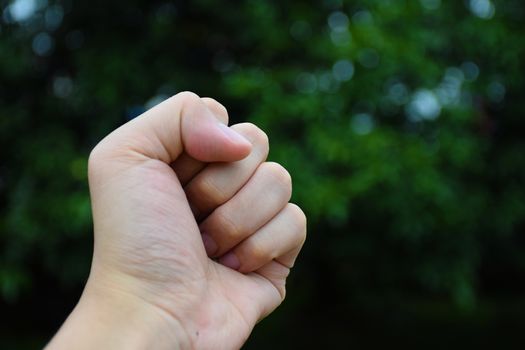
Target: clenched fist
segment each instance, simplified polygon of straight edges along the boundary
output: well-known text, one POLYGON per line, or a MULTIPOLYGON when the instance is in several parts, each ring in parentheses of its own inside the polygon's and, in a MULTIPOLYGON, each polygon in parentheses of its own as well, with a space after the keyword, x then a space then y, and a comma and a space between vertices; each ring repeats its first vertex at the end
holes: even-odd
POLYGON ((228 116, 225 108, 214 100, 183 92, 167 100, 111 133, 94 148, 89 161, 89 177, 94 223, 95 244, 91 273, 80 301, 51 343, 48 349, 237 349, 244 343, 256 323, 276 308, 285 297, 285 281, 304 242, 306 233, 306 219, 299 207, 289 202, 291 194, 291 177, 283 167, 275 163, 265 162, 269 149, 267 135, 253 124, 239 124, 228 127, 228 116))

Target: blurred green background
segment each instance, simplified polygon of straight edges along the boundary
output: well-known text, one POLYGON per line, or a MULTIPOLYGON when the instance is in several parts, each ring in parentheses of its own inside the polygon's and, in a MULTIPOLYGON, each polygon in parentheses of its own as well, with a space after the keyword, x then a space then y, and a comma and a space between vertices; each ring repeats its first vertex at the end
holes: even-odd
POLYGON ((256 327, 246 349, 339 348, 359 349, 394 346, 434 349, 485 348, 518 348, 525 343, 525 154, 525 3, 521 0, 421 0, 227 1, 210 0, 182 1, 92 0, 88 1, 17 0, 0 3, 0 349, 27 349, 43 347, 74 305, 88 275, 92 246, 92 230, 85 164, 91 148, 110 131, 169 96, 185 89, 216 98, 228 107, 233 122, 250 121, 260 125, 271 137, 271 159, 283 163, 294 176, 294 201, 302 205, 309 219, 309 238, 289 283, 287 300, 280 309, 256 327))

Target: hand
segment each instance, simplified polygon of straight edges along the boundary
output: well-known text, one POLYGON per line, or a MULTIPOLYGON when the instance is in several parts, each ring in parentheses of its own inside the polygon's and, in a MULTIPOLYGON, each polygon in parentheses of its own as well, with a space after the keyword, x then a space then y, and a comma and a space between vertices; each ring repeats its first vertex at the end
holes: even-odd
POLYGON ((256 323, 276 308, 285 297, 285 281, 304 242, 306 231, 306 218, 298 206, 288 203, 291 193, 291 177, 283 167, 275 163, 264 162, 268 152, 267 136, 253 124, 239 124, 227 128, 228 117, 225 108, 212 99, 202 99, 191 93, 180 93, 118 129, 99 143, 90 156, 89 175, 94 220, 95 244, 91 273, 81 300, 49 348, 149 348, 236 349, 244 343, 256 323))

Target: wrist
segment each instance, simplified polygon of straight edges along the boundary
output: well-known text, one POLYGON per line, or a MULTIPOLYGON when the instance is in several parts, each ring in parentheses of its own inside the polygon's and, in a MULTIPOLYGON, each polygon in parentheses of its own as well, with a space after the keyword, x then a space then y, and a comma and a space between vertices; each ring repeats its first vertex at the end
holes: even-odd
POLYGON ((46 349, 52 350, 69 349, 150 349, 191 349, 191 343, 186 331, 178 321, 161 309, 128 292, 102 285, 90 280, 87 285, 76 307, 46 349))

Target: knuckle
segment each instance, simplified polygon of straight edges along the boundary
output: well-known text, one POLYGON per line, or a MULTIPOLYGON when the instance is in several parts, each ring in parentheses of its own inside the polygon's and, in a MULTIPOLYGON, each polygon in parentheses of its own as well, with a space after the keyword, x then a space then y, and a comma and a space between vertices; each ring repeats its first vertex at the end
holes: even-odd
POLYGON ((256 125, 252 123, 242 123, 234 126, 234 128, 245 136, 253 145, 262 150, 263 154, 267 155, 269 151, 269 139, 266 133, 256 125))
POLYGON ((286 208, 288 211, 292 219, 294 230, 293 230, 301 244, 306 240, 307 230, 307 220, 306 216, 300 207, 292 203, 288 203, 286 208))
POLYGON ((269 139, 267 135, 262 129, 251 123, 246 123, 245 126, 245 131, 247 135, 246 136, 250 138, 254 144, 255 145, 261 146, 268 147, 269 143, 269 139))
POLYGON ((267 162, 262 164, 263 170, 267 176, 271 177, 272 181, 276 182, 277 185, 291 195, 292 185, 292 180, 291 176, 287 170, 281 165, 275 162, 267 162))
POLYGON ((225 196, 222 190, 214 183, 210 177, 202 176, 198 177, 191 182, 187 191, 193 200, 199 199, 201 201, 205 200, 206 203, 211 206, 217 206, 223 203, 225 196))
POLYGON ((196 103, 200 101, 200 97, 196 94, 190 91, 184 91, 177 93, 173 98, 180 99, 185 103, 196 103))
POLYGON ((192 92, 188 91, 184 91, 180 92, 171 98, 167 100, 169 104, 170 103, 176 108, 175 106, 180 106, 181 112, 188 109, 194 108, 199 105, 203 103, 200 97, 196 94, 192 92))
POLYGON ((227 116, 228 116, 228 112, 225 106, 220 103, 216 100, 210 97, 203 97, 200 99, 206 103, 206 104, 211 105, 212 105, 215 110, 222 115, 227 116))
POLYGON ((215 222, 216 226, 214 227, 220 227, 221 237, 221 241, 229 243, 233 242, 234 243, 240 240, 243 236, 243 230, 228 214, 226 210, 223 210, 224 207, 221 207, 214 211, 216 218, 215 222))
POLYGON ((259 264, 262 262, 264 262, 273 258, 268 250, 263 244, 254 240, 255 241, 249 241, 250 240, 246 241, 246 245, 247 243, 246 251, 245 255, 249 256, 250 260, 251 260, 259 264))

